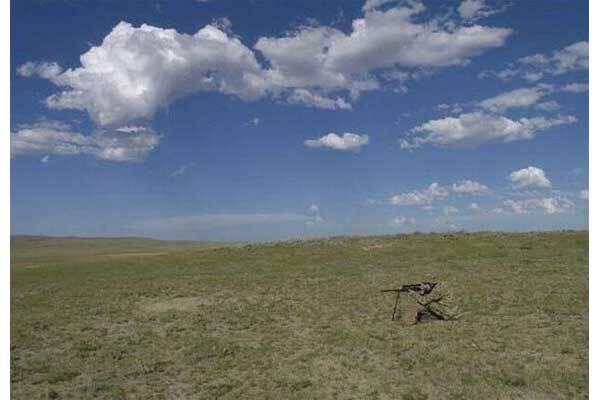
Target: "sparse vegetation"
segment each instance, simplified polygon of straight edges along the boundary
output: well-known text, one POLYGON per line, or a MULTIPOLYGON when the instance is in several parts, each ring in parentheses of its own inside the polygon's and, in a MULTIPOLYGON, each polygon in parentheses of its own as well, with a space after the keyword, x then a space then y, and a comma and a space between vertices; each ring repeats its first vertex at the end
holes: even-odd
POLYGON ((11 391, 14 399, 71 398, 139 399, 220 398, 302 399, 309 398, 406 399, 462 399, 485 398, 567 399, 588 397, 588 232, 558 232, 510 234, 427 234, 374 237, 351 237, 322 240, 231 246, 135 239, 79 239, 13 238, 11 274, 11 391), (465 314, 460 321, 407 326, 390 319, 393 297, 380 294, 379 289, 419 280, 428 271, 434 271, 452 286, 465 314))

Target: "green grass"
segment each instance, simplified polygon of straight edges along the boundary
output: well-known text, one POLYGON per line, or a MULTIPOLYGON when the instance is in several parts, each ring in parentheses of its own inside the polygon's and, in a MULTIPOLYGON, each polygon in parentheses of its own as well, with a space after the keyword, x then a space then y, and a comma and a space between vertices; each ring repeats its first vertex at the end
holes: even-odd
POLYGON ((379 237, 353 237, 252 245, 219 246, 186 242, 163 242, 144 239, 79 239, 13 238, 11 270, 11 390, 13 398, 198 399, 214 398, 305 399, 467 399, 480 398, 567 399, 588 397, 588 232, 558 232, 511 234, 422 234, 379 237), (379 294, 380 289, 416 281, 431 270, 451 285, 465 315, 461 320, 409 326, 390 320, 394 296, 379 294))

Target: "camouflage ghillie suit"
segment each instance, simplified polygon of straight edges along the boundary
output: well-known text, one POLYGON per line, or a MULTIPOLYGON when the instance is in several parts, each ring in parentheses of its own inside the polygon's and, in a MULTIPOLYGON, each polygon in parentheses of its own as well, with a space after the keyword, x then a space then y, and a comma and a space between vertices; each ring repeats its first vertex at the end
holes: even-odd
POLYGON ((457 319, 460 315, 458 308, 454 303, 453 294, 452 292, 445 283, 439 281, 430 292, 423 295, 419 292, 412 291, 408 294, 421 306, 415 317, 415 322, 419 322, 425 319, 433 319, 446 320, 457 319))

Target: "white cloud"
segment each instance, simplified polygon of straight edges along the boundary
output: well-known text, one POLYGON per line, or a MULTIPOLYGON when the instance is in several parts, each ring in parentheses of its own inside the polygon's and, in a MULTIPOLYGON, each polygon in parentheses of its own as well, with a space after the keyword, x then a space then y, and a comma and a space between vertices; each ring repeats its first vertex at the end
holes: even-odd
POLYGON ((361 148, 369 143, 369 136, 364 134, 344 133, 341 136, 335 133, 330 133, 318 139, 313 139, 305 140, 304 144, 308 147, 327 147, 335 150, 348 151, 356 151, 361 149, 361 148))
POLYGON ((571 83, 563 86, 561 89, 566 92, 577 93, 584 93, 588 91, 590 86, 586 83, 571 83))
POLYGON ((502 9, 494 9, 490 7, 486 4, 485 0, 463 0, 457 9, 461 17, 468 20, 474 20, 489 16, 504 10, 502 9))
POLYGON ((194 163, 190 163, 181 166, 171 173, 169 176, 172 178, 182 175, 186 172, 188 171, 188 169, 195 165, 194 163))
POLYGON ((292 104, 301 104, 312 107, 331 110, 341 109, 344 110, 348 110, 352 109, 351 104, 341 97, 331 98, 312 92, 306 89, 295 89, 288 98, 288 102, 292 104))
POLYGON ((556 75, 575 70, 588 69, 589 65, 589 44, 585 41, 581 41, 554 52, 551 57, 541 54, 536 54, 522 58, 518 60, 521 64, 530 65, 540 67, 542 71, 556 75))
POLYGON ((520 58, 516 63, 511 63, 505 68, 499 71, 485 71, 479 74, 480 78, 494 76, 503 80, 508 80, 519 77, 532 82, 538 81, 546 75, 558 75, 574 71, 587 70, 589 67, 589 44, 585 41, 581 41, 565 47, 565 48, 555 51, 550 55, 543 54, 539 53, 520 58))
POLYGON ((391 3, 395 3, 399 1, 397 0, 366 0, 364 5, 363 6, 362 10, 365 11, 370 11, 382 6, 391 3))
POLYGON ((519 215, 524 214, 528 213, 527 212, 525 201, 504 200, 503 204, 511 209, 514 214, 518 214, 519 215))
POLYGON ((442 147, 475 147, 484 143, 496 141, 509 142, 534 138, 537 133, 560 125, 573 123, 577 121, 574 116, 558 116, 554 118, 536 117, 513 120, 504 116, 479 112, 461 114, 457 117, 449 117, 429 121, 412 129, 410 139, 401 139, 399 142, 402 149, 414 149, 426 144, 431 144, 442 147))
POLYGON ((543 78, 544 74, 540 72, 534 72, 528 71, 530 72, 524 72, 522 78, 529 82, 536 82, 543 78))
POLYGON ((396 67, 439 67, 464 64, 469 58, 488 49, 502 46, 512 30, 503 28, 491 28, 477 25, 469 26, 460 26, 452 30, 447 30, 433 22, 419 24, 413 21, 413 16, 420 14, 426 9, 421 3, 413 2, 412 6, 393 8, 385 12, 379 11, 367 12, 364 17, 353 21, 351 34, 346 35, 338 31, 332 38, 331 45, 324 61, 325 67, 339 71, 355 73, 365 73, 377 68, 396 67))
POLYGON ((457 103, 451 104, 442 103, 437 105, 437 109, 443 111, 447 111, 453 114, 458 114, 462 112, 463 110, 463 106, 457 103))
POLYGON ((245 123, 244 122, 244 126, 258 126, 260 123, 260 118, 256 117, 253 118, 245 123))
POLYGON ((398 226, 413 225, 416 223, 416 219, 412 217, 397 216, 399 217, 395 217, 391 222, 390 225, 394 226, 398 226))
POLYGON ((438 198, 444 198, 448 196, 448 192, 447 189, 441 186, 436 182, 434 182, 427 188, 420 191, 416 191, 394 195, 389 200, 390 205, 398 205, 402 206, 411 205, 428 205, 438 198))
POLYGON ((553 100, 549 101, 548 101, 537 104, 535 107, 537 109, 548 112, 555 111, 561 108, 560 104, 557 102, 553 100))
POLYGON ((350 101, 356 101, 362 91, 379 89, 379 77, 386 69, 444 67, 466 64, 472 58, 490 49, 502 46, 512 31, 508 29, 469 24, 447 26, 438 18, 427 19, 421 16, 426 8, 418 1, 404 2, 383 11, 376 8, 389 1, 371 0, 365 4, 364 16, 353 20, 350 33, 328 26, 304 26, 281 37, 260 37, 252 49, 242 43, 230 30, 231 24, 224 20, 216 21, 191 35, 144 24, 137 28, 125 21, 117 24, 101 43, 80 56, 81 66, 64 70, 55 63, 26 63, 17 70, 23 76, 39 76, 48 79, 63 90, 45 99, 47 106, 54 109, 73 109, 86 111, 97 124, 111 127, 134 123, 147 123, 155 113, 177 99, 197 92, 212 91, 249 100, 270 96, 293 103, 328 109, 350 109, 350 101), (265 61, 264 67, 257 61, 256 52, 260 52, 265 61))
POLYGON ((452 189, 455 193, 468 194, 485 194, 490 192, 489 188, 485 185, 475 181, 467 180, 463 180, 453 184, 452 189))
POLYGON ((481 9, 485 7, 485 0, 465 0, 461 2, 458 8, 458 11, 461 17, 470 19, 474 17, 481 9))
POLYGON ((229 36, 217 27, 208 25, 192 35, 179 33, 173 29, 163 29, 144 24, 137 28, 126 22, 121 22, 105 37, 101 45, 93 47, 80 57, 81 67, 64 71, 47 78, 65 90, 49 97, 46 102, 50 108, 61 109, 67 108, 87 111, 93 120, 101 125, 120 125, 139 120, 149 120, 159 108, 164 107, 177 98, 199 91, 217 91, 225 94, 234 95, 246 100, 254 99, 264 94, 267 87, 262 70, 253 53, 236 38, 229 36))
POLYGON ((450 206, 446 206, 443 208, 443 212, 445 216, 449 216, 449 215, 458 213, 459 211, 456 207, 450 206))
POLYGON ((529 166, 520 170, 514 171, 509 175, 508 179, 512 182, 514 186, 518 188, 531 187, 535 187, 544 188, 551 187, 551 183, 549 179, 545 176, 545 172, 541 169, 533 166, 529 166))
POLYGON ((500 94, 494 97, 483 100, 479 104, 480 107, 492 112, 502 112, 511 108, 531 106, 535 104, 542 98, 551 92, 552 88, 548 85, 538 85, 538 86, 527 88, 521 88, 500 94))
POLYGON ((310 226, 315 226, 313 225, 319 224, 323 222, 323 218, 321 217, 319 208, 317 205, 313 204, 308 208, 307 213, 307 218, 306 224, 310 226))
POLYGON ((124 132, 117 130, 104 130, 88 135, 76 132, 68 125, 54 121, 47 121, 29 125, 20 125, 16 131, 11 134, 11 156, 34 154, 47 154, 65 155, 88 154, 100 159, 112 161, 138 161, 143 159, 159 144, 159 135, 150 129, 140 130, 133 132, 124 132))
POLYGON ((587 190, 581 190, 579 194, 579 198, 583 200, 589 200, 589 190, 585 189, 587 190))
POLYGON ((385 80, 394 81, 404 82, 410 79, 411 78, 411 74, 405 71, 394 70, 390 70, 383 73, 382 76, 385 80))
POLYGON ((546 214, 554 214, 561 213, 573 206, 573 203, 568 199, 560 197, 552 198, 554 197, 542 197, 516 201, 514 200, 507 200, 502 203, 511 210, 515 214, 521 215, 529 213, 534 210, 541 210, 546 214))
POLYGON ((480 208, 480 207, 478 203, 473 202, 469 204, 468 207, 469 210, 473 210, 473 211, 481 209, 480 208))
POLYGON ((419 23, 413 21, 413 17, 423 12, 425 8, 420 2, 411 2, 406 6, 397 6, 386 11, 368 10, 362 18, 355 19, 352 24, 352 31, 348 34, 333 28, 318 26, 305 27, 282 38, 260 38, 255 46, 270 61, 271 67, 269 71, 272 80, 278 82, 281 86, 296 87, 318 86, 324 90, 348 89, 354 92, 372 88, 372 79, 364 76, 379 68, 417 67, 440 67, 464 64, 470 58, 488 49, 502 46, 512 31, 508 29, 479 26, 459 26, 452 30, 445 29, 434 21, 419 23))
POLYGON ((46 79, 51 79, 55 77, 61 73, 62 69, 57 63, 41 62, 37 63, 31 62, 26 62, 26 63, 17 68, 17 74, 24 77, 30 77, 35 76, 40 77, 46 79))

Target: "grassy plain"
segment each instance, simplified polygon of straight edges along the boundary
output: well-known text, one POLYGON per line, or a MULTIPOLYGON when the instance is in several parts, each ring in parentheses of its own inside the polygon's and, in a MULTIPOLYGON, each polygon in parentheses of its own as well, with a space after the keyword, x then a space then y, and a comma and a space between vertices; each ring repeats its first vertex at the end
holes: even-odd
POLYGON ((420 234, 377 237, 350 237, 250 245, 227 245, 130 239, 62 239, 14 237, 11 243, 11 392, 14 399, 70 398, 75 399, 246 399, 565 399, 588 398, 588 232, 556 232, 509 234, 420 234), (462 320, 409 326, 390 320, 394 297, 378 293, 380 289, 418 281, 426 272, 434 272, 451 286, 464 313, 462 320))

